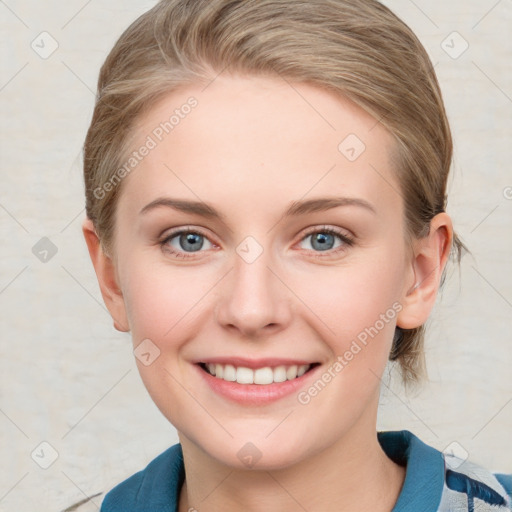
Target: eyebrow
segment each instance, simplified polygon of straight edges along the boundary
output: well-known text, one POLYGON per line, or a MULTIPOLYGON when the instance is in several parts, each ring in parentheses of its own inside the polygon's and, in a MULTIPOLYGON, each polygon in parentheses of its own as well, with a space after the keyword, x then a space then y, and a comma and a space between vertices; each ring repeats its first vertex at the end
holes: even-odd
MULTIPOLYGON (((320 198, 292 202, 284 214, 284 218, 333 209, 333 208, 345 206, 359 206, 375 214, 376 210, 372 204, 365 200, 360 198, 344 197, 324 197, 320 198)), ((162 207, 168 207, 186 213, 194 214, 214 220, 225 222, 225 217, 212 206, 203 202, 177 199, 168 197, 163 197, 155 200, 141 209, 140 214, 144 214, 152 210, 162 207)))

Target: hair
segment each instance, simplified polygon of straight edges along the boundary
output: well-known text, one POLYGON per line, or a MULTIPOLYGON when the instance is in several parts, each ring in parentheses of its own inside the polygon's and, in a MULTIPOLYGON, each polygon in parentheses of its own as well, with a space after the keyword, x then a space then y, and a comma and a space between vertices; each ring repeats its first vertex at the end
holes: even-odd
MULTIPOLYGON (((404 205, 406 239, 421 238, 429 233, 431 219, 446 208, 446 186, 452 158, 452 137, 435 71, 425 49, 410 28, 385 6, 373 0, 162 0, 129 26, 117 41, 101 68, 93 117, 84 144, 84 171, 87 215, 93 224, 106 254, 113 252, 116 206, 123 182, 114 183, 115 174, 125 160, 136 121, 160 99, 171 92, 190 84, 209 83, 221 72, 282 78, 292 82, 310 84, 346 98, 372 115, 394 138, 393 162, 404 205)), ((403 384, 419 383, 426 375, 424 352, 425 325, 412 329, 397 328, 389 360, 399 362, 403 384)), ((470 252, 455 232, 449 254, 459 265, 463 251, 470 252)), ((441 278, 441 287, 445 279, 446 267, 441 278)))

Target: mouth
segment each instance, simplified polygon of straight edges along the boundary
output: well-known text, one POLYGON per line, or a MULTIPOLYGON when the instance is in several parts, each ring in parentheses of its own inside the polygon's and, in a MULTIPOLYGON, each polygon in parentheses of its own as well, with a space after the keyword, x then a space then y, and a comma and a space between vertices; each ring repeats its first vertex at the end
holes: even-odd
POLYGON ((252 384, 264 386, 298 379, 321 364, 318 362, 307 364, 299 364, 268 366, 256 368, 250 368, 243 366, 237 366, 230 364, 225 364, 206 362, 201 362, 197 365, 205 372, 219 380, 248 385, 252 384))

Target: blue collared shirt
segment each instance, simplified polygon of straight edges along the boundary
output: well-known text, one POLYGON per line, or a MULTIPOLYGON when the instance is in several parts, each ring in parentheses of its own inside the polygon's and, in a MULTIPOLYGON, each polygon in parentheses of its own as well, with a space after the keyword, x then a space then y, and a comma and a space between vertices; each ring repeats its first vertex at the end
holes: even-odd
MULTIPOLYGON (((396 463, 406 467, 406 477, 400 494, 392 512, 503 512, 512 510, 512 475, 491 472, 471 462, 449 454, 445 454, 424 443, 408 430, 397 431, 377 432, 378 440, 386 454, 396 463)), ((185 476, 182 448, 179 443, 172 446, 150 462, 146 468, 119 484, 107 494, 102 504, 100 512, 178 512, 179 495, 185 476)))

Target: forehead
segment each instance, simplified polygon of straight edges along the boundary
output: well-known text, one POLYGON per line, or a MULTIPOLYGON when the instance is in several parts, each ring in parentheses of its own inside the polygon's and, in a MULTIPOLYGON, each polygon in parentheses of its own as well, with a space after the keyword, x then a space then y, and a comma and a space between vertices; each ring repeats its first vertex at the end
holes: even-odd
POLYGON ((144 146, 150 147, 126 180, 122 196, 130 195, 130 204, 143 205, 168 191, 174 196, 235 202, 233 196, 247 200, 237 202, 237 209, 258 207, 256 199, 260 194, 273 197, 277 205, 282 197, 287 203, 307 195, 314 196, 332 193, 364 196, 385 208, 386 202, 399 200, 395 175, 389 157, 393 144, 392 137, 375 118, 346 99, 309 84, 288 82, 279 78, 231 76, 219 76, 207 86, 192 85, 170 93, 157 102, 137 123, 131 148, 135 151, 144 146))

